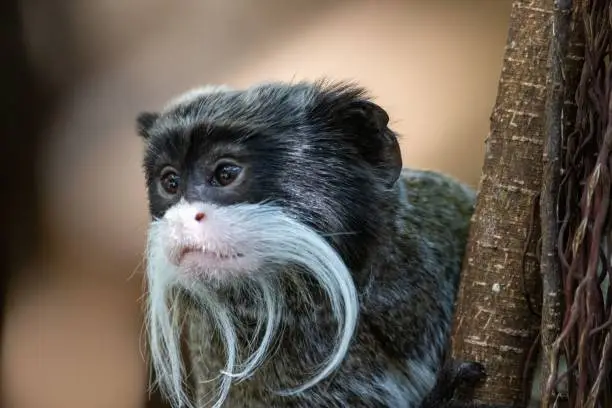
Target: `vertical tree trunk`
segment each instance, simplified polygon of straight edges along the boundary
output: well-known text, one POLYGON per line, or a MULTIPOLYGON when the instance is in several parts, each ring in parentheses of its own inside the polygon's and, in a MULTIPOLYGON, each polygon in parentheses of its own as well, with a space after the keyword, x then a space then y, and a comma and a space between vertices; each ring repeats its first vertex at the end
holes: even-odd
POLYGON ((548 62, 553 6, 553 0, 517 0, 513 2, 508 37, 496 102, 491 119, 491 126, 475 212, 472 223, 458 299, 452 349, 454 358, 483 362, 489 375, 484 384, 476 390, 475 400, 485 403, 514 405, 522 403, 525 387, 530 381, 530 371, 524 369, 537 338, 539 321, 536 310, 539 302, 539 261, 536 255, 536 245, 539 234, 539 222, 535 216, 541 187, 545 110, 547 92, 548 62))
POLYGON ((549 64, 550 70, 545 132, 543 185, 540 205, 541 209, 542 243, 541 265, 542 283, 542 313, 541 326, 542 368, 540 382, 540 407, 549 408, 559 401, 560 395, 558 387, 560 351, 555 342, 560 334, 564 313, 562 271, 559 251, 560 233, 561 217, 565 215, 560 213, 566 200, 560 192, 561 187, 562 172, 567 175, 567 169, 562 169, 563 144, 567 145, 567 138, 574 132, 576 116, 576 95, 584 61, 583 0, 555 0, 549 64))

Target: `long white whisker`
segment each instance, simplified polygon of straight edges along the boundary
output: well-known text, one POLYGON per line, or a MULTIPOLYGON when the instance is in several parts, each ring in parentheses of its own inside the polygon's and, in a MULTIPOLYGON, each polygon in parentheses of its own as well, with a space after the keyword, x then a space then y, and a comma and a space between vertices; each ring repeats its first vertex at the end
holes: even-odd
MULTIPOLYGON (((220 335, 224 346, 225 364, 220 374, 214 407, 219 408, 228 397, 233 380, 239 382, 251 377, 269 357, 275 342, 283 334, 284 294, 277 273, 295 271, 296 266, 313 277, 326 295, 337 326, 335 345, 309 380, 296 388, 277 392, 283 395, 296 394, 313 386, 331 374, 343 360, 349 348, 358 319, 358 297, 351 275, 341 258, 322 235, 283 212, 280 208, 270 204, 243 204, 219 207, 206 205, 207 223, 218 223, 214 244, 241 253, 238 265, 245 269, 237 272, 247 274, 248 278, 231 277, 223 284, 245 289, 255 302, 253 311, 256 315, 255 338, 260 342, 254 350, 247 344, 238 344, 237 329, 240 319, 232 305, 217 297, 212 281, 179 278, 186 274, 169 261, 164 249, 171 237, 168 218, 183 209, 178 204, 167 212, 165 217, 151 223, 147 248, 147 277, 149 281, 147 321, 152 362, 157 376, 157 385, 176 407, 193 407, 184 390, 184 366, 180 349, 180 327, 181 306, 169 296, 177 285, 188 291, 198 302, 194 307, 196 311, 207 315, 208 321, 220 335), (238 362, 238 355, 246 348, 249 353, 242 362, 238 362), (251 286, 240 287, 250 280, 251 286)), ((315 307, 312 295, 306 290, 308 286, 295 274, 288 278, 294 282, 303 301, 315 307)), ((223 276, 233 272, 212 270, 210 274, 223 276)))
MULTIPOLYGON (((261 289, 263 293, 265 306, 267 307, 266 314, 266 329, 261 344, 255 353, 254 352, 244 364, 245 367, 240 372, 233 374, 226 374, 232 377, 240 379, 242 381, 252 376, 255 370, 265 359, 269 352, 268 348, 273 341, 274 336, 276 332, 280 317, 277 304, 274 300, 274 297, 272 291, 266 282, 262 280, 261 285, 261 289)), ((261 319, 257 319, 259 324, 261 319)))
POLYGON ((226 310, 220 308, 219 310, 215 311, 217 317, 217 321, 220 328, 225 339, 226 357, 226 365, 225 369, 221 371, 222 376, 217 402, 212 406, 215 408, 220 408, 227 397, 228 396, 232 380, 230 373, 233 372, 236 361, 236 353, 237 345, 236 334, 231 319, 226 310))

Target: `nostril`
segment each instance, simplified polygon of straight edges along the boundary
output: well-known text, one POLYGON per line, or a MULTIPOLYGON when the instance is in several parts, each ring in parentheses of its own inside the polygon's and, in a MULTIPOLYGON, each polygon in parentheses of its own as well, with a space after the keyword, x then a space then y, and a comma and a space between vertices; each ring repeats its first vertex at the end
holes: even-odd
POLYGON ((205 213, 201 212, 198 212, 195 216, 195 220, 199 222, 203 220, 205 217, 205 213))

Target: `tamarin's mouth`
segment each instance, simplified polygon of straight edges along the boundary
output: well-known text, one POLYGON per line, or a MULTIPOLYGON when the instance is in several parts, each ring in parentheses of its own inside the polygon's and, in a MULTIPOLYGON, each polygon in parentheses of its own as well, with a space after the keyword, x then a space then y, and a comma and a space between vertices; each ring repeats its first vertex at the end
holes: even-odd
POLYGON ((242 253, 236 252, 224 251, 217 249, 208 248, 204 246, 186 246, 181 249, 178 260, 180 264, 184 260, 186 256, 193 255, 200 257, 211 259, 226 260, 230 260, 240 258, 244 256, 242 253))

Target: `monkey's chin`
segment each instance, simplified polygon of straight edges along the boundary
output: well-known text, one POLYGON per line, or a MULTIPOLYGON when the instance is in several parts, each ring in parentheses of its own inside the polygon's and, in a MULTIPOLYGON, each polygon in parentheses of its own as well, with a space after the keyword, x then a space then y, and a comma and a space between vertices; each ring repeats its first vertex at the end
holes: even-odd
POLYGON ((199 251, 188 251, 181 255, 177 265, 183 277, 189 280, 206 281, 213 281, 220 283, 242 277, 248 277, 251 271, 257 268, 254 262, 243 255, 239 254, 229 256, 211 252, 199 251))

